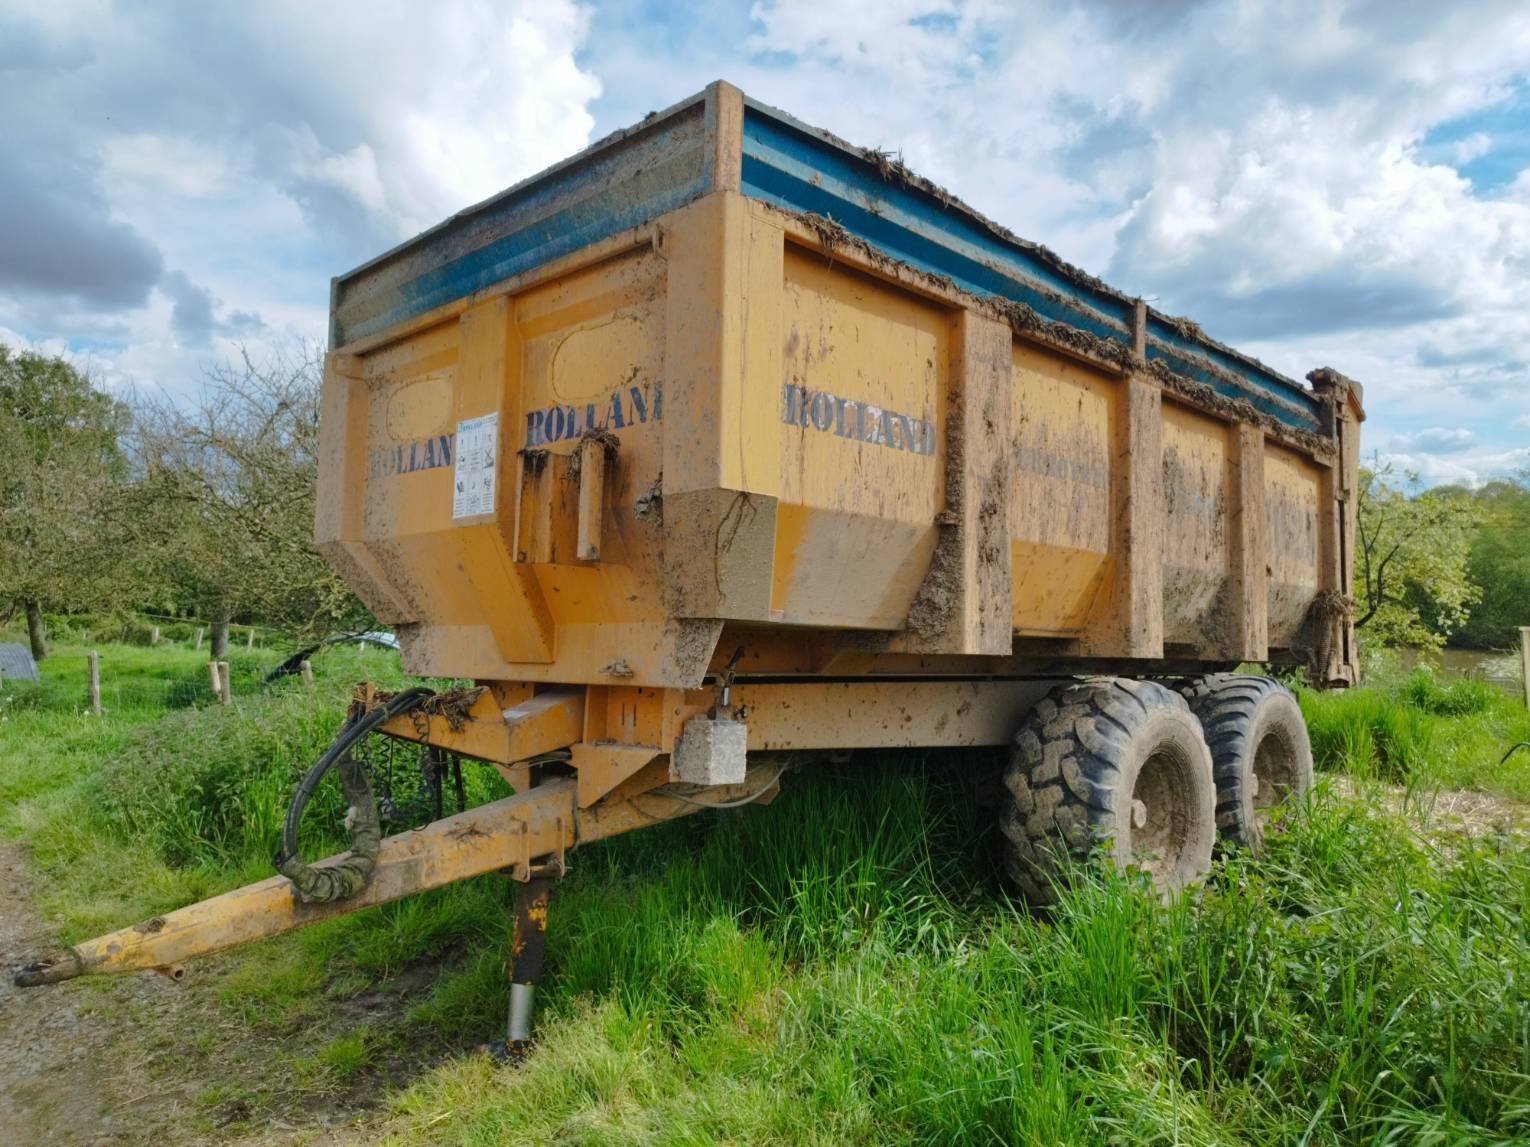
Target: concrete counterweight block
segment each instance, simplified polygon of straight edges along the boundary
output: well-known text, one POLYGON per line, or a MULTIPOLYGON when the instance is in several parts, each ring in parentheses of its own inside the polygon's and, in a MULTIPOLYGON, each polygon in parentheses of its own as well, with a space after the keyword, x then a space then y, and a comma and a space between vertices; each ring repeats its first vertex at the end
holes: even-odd
POLYGON ((744 783, 746 771, 747 726, 745 722, 728 718, 695 717, 686 724, 675 744, 672 756, 673 774, 682 782, 704 785, 727 785, 744 783))

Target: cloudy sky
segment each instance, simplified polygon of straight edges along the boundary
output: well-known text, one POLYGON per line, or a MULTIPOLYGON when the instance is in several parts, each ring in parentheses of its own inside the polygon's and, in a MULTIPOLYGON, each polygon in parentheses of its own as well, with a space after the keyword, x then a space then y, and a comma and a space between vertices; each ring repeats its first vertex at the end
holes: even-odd
POLYGON ((1295 376, 1329 364, 1365 382, 1372 449, 1432 481, 1476 481, 1530 465, 1530 7, 1521 0, 1302 2, 795 0, 571 3, 567 0, 266 0, 221 4, 141 0, 7 0, 0 19, 0 341, 70 355, 105 384, 193 388, 204 366, 245 346, 324 337, 329 277, 718 77, 857 143, 889 149, 993 218, 1295 376))

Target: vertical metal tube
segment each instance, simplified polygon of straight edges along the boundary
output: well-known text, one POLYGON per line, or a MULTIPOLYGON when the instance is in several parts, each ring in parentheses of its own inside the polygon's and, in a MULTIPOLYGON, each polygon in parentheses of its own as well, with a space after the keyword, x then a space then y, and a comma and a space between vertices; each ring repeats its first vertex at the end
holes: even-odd
POLYGON ((518 889, 516 896, 514 926, 509 967, 510 993, 507 1039, 512 1047, 529 1041, 535 990, 543 975, 546 941, 547 912, 555 877, 549 873, 536 874, 518 889))
POLYGON ((522 1043, 530 1039, 531 1023, 536 989, 534 985, 511 982, 510 988, 509 1011, 507 1038, 510 1043, 522 1043))

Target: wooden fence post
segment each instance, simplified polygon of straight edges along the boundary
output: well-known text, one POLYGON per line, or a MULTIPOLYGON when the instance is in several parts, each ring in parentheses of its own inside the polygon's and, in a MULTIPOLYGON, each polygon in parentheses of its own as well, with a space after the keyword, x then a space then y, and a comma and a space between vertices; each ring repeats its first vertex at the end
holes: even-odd
POLYGON ((248 629, 247 644, 247 649, 253 649, 255 642, 255 630, 253 626, 248 629))
POLYGON ((299 667, 302 681, 306 691, 313 692, 315 688, 315 681, 312 666, 309 660, 305 659, 300 662, 299 667))
POLYGON ((205 626, 198 628, 193 648, 195 651, 200 649, 205 633, 205 626))
POLYGON ((1530 626, 1520 627, 1521 641, 1521 660, 1522 680, 1527 708, 1530 708, 1530 626))
POLYGON ((160 630, 159 626, 155 625, 150 627, 149 644, 151 647, 159 645, 160 640, 160 630))
POLYGON ((89 681, 89 698, 90 710, 92 714, 98 716, 102 715, 99 658, 99 653, 92 651, 87 654, 89 681))
POLYGON ((215 695, 221 697, 221 683, 220 674, 217 661, 209 660, 208 666, 210 687, 215 695))
POLYGON ((220 682, 219 694, 221 703, 226 706, 231 704, 230 668, 228 661, 221 661, 217 663, 220 682))

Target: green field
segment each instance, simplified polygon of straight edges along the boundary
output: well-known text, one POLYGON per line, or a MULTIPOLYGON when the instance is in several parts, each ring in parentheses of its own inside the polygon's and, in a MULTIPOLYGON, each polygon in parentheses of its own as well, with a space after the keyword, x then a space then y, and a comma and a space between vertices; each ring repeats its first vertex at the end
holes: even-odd
MULTIPOLYGON (((1047 921, 1008 901, 997 876, 992 758, 906 754, 803 769, 771 807, 712 812, 578 852, 554 902, 537 1052, 522 1071, 497 1067, 470 1048, 499 1033, 505 1007, 506 885, 491 876, 244 950, 214 1004, 229 1041, 248 1030, 296 1049, 270 1061, 270 1074, 317 1090, 369 1086, 378 1094, 366 1131, 406 1142, 1194 1143, 1523 1141, 1530 1136, 1530 863, 1517 821, 1530 794, 1530 750, 1496 764, 1510 743, 1530 739, 1530 719, 1513 699, 1471 682, 1446 685, 1424 673, 1342 695, 1303 697, 1324 779, 1262 858, 1231 857, 1202 891, 1166 909, 1128 880, 1096 873, 1047 921), (382 1023, 339 1032, 318 1048, 296 1037, 347 1000, 425 969, 416 1005, 382 1023), (1502 798, 1464 832, 1419 821, 1438 789, 1468 787, 1502 798)), ((63 646, 46 664, 44 684, 0 689, 0 831, 24 843, 42 880, 41 907, 73 941, 266 875, 292 782, 336 731, 351 681, 399 681, 395 654, 350 648, 320 655, 315 695, 290 680, 262 692, 258 678, 278 655, 235 649, 233 708, 210 705, 203 656, 186 648, 101 646, 107 716, 85 716, 83 649, 63 646)), ((311 806, 315 850, 332 843, 338 796, 311 806)), ((247 1086, 233 1129, 259 1125, 273 1096, 247 1086)), ((487 768, 473 780, 474 800, 502 792, 487 768)))

